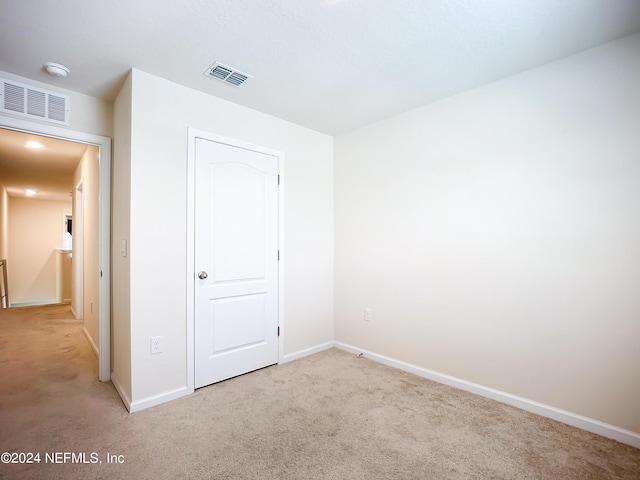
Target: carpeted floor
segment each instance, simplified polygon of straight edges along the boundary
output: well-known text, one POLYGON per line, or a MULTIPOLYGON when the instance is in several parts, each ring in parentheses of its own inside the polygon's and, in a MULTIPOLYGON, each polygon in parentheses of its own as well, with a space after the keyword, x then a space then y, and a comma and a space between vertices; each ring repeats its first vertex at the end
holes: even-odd
POLYGON ((439 384, 333 349, 290 363, 261 370, 199 390, 192 396, 129 415, 111 384, 97 382, 97 360, 83 334, 80 323, 73 320, 67 306, 0 310, 0 453, 40 453, 40 464, 0 464, 0 479, 412 479, 640 479, 640 450, 480 397, 439 384))

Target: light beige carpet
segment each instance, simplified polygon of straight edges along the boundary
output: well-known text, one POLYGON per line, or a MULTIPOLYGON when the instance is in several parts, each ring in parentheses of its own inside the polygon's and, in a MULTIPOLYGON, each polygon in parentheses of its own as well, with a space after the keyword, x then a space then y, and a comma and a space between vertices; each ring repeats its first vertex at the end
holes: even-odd
POLYGON ((80 328, 65 306, 0 310, 0 452, 40 452, 41 464, 0 464, 0 479, 471 479, 640 479, 640 450, 477 396, 442 385, 333 349, 290 363, 265 369, 196 391, 194 395, 131 415, 127 413, 111 384, 97 382, 97 361, 80 328), (89 462, 97 459, 102 464, 45 463, 45 453, 72 452, 89 462), (107 453, 124 463, 107 463, 107 453))

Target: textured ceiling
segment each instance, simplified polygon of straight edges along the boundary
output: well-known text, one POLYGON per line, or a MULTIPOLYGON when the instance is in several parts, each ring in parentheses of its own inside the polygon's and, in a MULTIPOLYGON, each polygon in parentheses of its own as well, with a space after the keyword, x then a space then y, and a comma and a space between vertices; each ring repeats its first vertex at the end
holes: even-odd
POLYGON ((329 134, 337 134, 392 115, 567 56, 636 31, 640 31, 640 1, 634 0, 169 0, 0 0, 0 70, 98 97, 113 99, 131 66, 184 85, 329 134), (217 60, 253 76, 240 89, 203 76, 203 72, 217 60), (49 61, 61 63, 72 69, 68 79, 54 79, 42 71, 42 63, 49 61))

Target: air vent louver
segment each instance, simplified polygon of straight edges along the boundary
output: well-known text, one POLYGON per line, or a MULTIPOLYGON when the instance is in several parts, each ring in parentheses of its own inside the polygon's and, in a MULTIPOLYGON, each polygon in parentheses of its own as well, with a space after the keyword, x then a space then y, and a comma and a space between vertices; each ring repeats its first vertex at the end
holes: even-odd
POLYGON ((46 94, 42 92, 27 89, 27 113, 30 115, 34 115, 39 117, 44 118, 46 114, 46 94))
POLYGON ((217 62, 204 72, 205 75, 220 80, 237 87, 241 85, 247 80, 252 77, 239 71, 217 62))
POLYGON ((12 84, 4 83, 4 100, 3 105, 4 109, 9 111, 16 112, 24 112, 24 94, 25 89, 12 84))
POLYGON ((65 121, 67 110, 66 106, 68 101, 62 96, 56 95, 48 95, 49 101, 48 118, 52 120, 56 120, 61 122, 65 121))
POLYGON ((70 112, 70 100, 69 96, 64 95, 4 79, 0 79, 1 86, 0 93, 0 111, 8 112, 42 120, 68 125, 70 112))

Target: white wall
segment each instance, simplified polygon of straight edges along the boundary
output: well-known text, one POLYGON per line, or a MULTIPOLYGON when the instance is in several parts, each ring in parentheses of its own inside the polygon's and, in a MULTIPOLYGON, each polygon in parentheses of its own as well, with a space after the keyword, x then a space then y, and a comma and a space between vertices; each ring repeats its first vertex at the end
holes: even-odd
POLYGON ((62 247, 62 236, 64 229, 64 215, 71 215, 71 201, 43 200, 32 198, 10 196, 9 201, 9 231, 8 280, 11 305, 22 304, 50 304, 57 303, 56 287, 57 275, 56 268, 58 252, 54 249, 62 247))
POLYGON ((341 136, 335 139, 335 337, 338 341, 428 369, 550 405, 640 433, 640 156, 640 35, 636 35, 406 113, 341 136), (363 308, 373 308, 372 322, 363 322, 363 308))
POLYGON ((82 221, 78 221, 78 212, 73 211, 74 227, 80 226, 83 231, 74 231, 74 241, 77 241, 78 236, 82 235, 83 250, 82 269, 82 307, 84 328, 95 352, 99 352, 99 251, 98 247, 99 241, 98 235, 99 227, 99 149, 95 146, 88 146, 86 151, 79 163, 74 174, 74 195, 76 195, 75 187, 82 182, 82 200, 83 204, 82 221))
MULTIPOLYGON (((284 236, 285 316, 284 323, 285 353, 289 354, 332 341, 333 334, 333 139, 328 136, 181 86, 134 69, 132 76, 130 183, 130 321, 131 335, 132 401, 137 402, 186 387, 186 302, 187 126, 280 150, 285 153, 285 214, 284 236), (163 354, 151 356, 149 346, 150 336, 163 336, 164 350, 163 354)), ((121 238, 114 237, 117 245, 121 238)))

